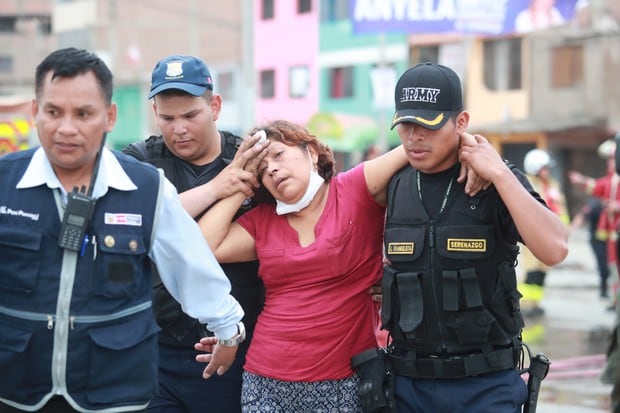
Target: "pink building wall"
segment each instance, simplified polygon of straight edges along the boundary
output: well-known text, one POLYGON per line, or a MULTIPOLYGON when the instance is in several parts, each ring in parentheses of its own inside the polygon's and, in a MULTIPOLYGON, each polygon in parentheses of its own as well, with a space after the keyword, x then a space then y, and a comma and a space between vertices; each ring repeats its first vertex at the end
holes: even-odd
POLYGON ((319 84, 317 60, 319 44, 318 34, 319 18, 318 9, 320 0, 312 0, 312 7, 311 12, 298 14, 297 9, 298 0, 274 0, 274 18, 267 20, 262 20, 263 10, 263 0, 255 0, 254 27, 254 56, 256 91, 255 119, 259 123, 276 119, 285 119, 305 125, 311 116, 318 111, 319 101, 319 84), (309 83, 306 96, 294 98, 289 96, 289 69, 294 66, 308 65, 309 83), (271 98, 261 98, 260 71, 275 69, 275 96, 271 98))

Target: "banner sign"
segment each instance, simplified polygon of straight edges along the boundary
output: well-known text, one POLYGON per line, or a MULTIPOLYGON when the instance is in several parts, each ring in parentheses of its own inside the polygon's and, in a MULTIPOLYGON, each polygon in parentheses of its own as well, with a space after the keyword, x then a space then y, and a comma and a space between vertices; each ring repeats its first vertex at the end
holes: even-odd
POLYGON ((576 9, 587 3, 587 0, 349 0, 349 9, 354 33, 398 32, 403 33, 455 33, 496 35, 525 32, 542 29, 570 22, 574 17, 576 9))

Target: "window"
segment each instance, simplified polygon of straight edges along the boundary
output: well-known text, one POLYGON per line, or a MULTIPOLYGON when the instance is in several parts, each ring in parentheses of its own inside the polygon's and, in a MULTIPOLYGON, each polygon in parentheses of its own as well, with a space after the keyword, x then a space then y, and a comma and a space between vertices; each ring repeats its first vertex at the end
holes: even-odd
POLYGON ((272 69, 268 70, 264 70, 260 72, 260 98, 273 98, 275 95, 275 70, 272 69))
POLYGON ((310 83, 309 74, 309 70, 308 66, 294 66, 289 69, 289 96, 292 98, 301 98, 306 96, 308 92, 310 83))
POLYGON ((274 0, 262 0, 262 20, 266 20, 273 19, 274 17, 274 0))
POLYGON ((39 22, 40 32, 43 34, 47 35, 51 34, 52 30, 51 16, 42 16, 39 18, 39 22))
POLYGON ((521 38, 511 38, 509 39, 484 41, 484 82, 487 88, 491 90, 498 91, 512 90, 521 89, 522 85, 521 56, 521 38))
POLYGON ((381 65, 374 65, 370 72, 370 77, 372 89, 372 102, 374 107, 381 110, 393 110, 394 106, 394 91, 398 76, 396 69, 393 63, 388 63, 381 65))
POLYGON ((51 34, 51 16, 47 15, 22 15, 17 18, 6 16, 0 16, 0 32, 9 33, 16 33, 22 35, 29 35, 38 34, 47 35, 51 34))
POLYGON ((7 33, 14 33, 16 30, 16 26, 17 18, 14 16, 1 16, 0 19, 0 32, 7 33))
POLYGON ((320 9, 321 13, 321 21, 326 22, 332 21, 349 19, 348 0, 321 0, 321 5, 320 9))
POLYGON ((312 6, 312 0, 298 0, 297 3, 297 8, 298 14, 307 13, 311 12, 312 6))
POLYGON ((335 99, 353 97, 353 67, 349 66, 350 67, 340 67, 328 69, 329 89, 329 97, 335 99))
POLYGON ((552 63, 551 78, 551 84, 553 88, 564 88, 577 86, 583 82, 583 50, 582 46, 564 46, 553 48, 551 57, 552 63))
POLYGON ((218 93, 222 96, 224 100, 233 100, 237 97, 235 95, 234 80, 234 76, 232 72, 221 72, 217 74, 217 79, 215 83, 218 93))
POLYGON ((9 73, 9 74, 13 72, 13 58, 10 56, 0 56, 0 73, 9 73))

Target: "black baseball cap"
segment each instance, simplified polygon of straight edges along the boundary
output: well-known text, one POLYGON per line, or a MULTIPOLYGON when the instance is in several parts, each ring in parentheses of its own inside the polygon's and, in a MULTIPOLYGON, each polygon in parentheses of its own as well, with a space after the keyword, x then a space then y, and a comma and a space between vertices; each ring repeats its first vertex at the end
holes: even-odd
POLYGON ((172 89, 178 89, 195 96, 202 96, 207 89, 213 90, 213 81, 209 70, 205 63, 200 59, 192 56, 172 55, 163 59, 158 62, 153 70, 150 91, 148 97, 149 99, 165 90, 172 89))
POLYGON ((432 130, 440 129, 445 124, 452 114, 457 113, 463 110, 461 82, 457 74, 451 69, 442 65, 428 62, 419 64, 405 71, 399 79, 395 89, 395 112, 392 122, 392 129, 398 124, 404 122, 412 122, 432 130))

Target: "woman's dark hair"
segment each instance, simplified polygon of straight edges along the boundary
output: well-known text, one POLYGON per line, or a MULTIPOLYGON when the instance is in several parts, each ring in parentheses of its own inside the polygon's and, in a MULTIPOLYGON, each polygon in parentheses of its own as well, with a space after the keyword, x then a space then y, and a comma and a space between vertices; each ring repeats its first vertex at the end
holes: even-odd
POLYGON ((104 62, 95 54, 82 49, 70 48, 65 48, 54 51, 50 54, 37 66, 35 76, 35 93, 38 98, 43 88, 45 78, 48 72, 52 72, 52 79, 57 77, 66 78, 72 78, 90 71, 95 75, 108 106, 112 104, 113 84, 113 76, 110 70, 104 62))

